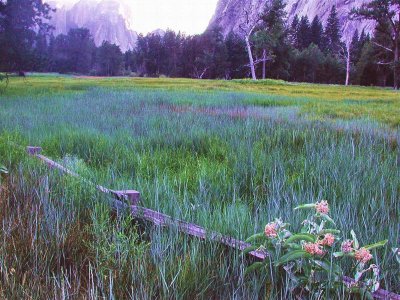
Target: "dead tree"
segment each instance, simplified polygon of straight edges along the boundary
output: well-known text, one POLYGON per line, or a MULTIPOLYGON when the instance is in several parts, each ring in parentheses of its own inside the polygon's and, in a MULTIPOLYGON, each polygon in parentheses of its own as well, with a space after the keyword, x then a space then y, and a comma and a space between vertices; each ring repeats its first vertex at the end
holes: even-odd
POLYGON ((248 9, 244 9, 243 16, 243 22, 244 23, 240 24, 239 28, 244 37, 246 45, 246 49, 248 54, 249 62, 249 66, 251 70, 252 78, 253 80, 257 80, 257 78, 255 68, 255 64, 252 51, 250 39, 254 31, 259 24, 261 20, 262 20, 260 14, 256 13, 253 12, 257 10, 255 8, 252 4, 248 9))
POLYGON ((345 60, 346 64, 346 74, 345 85, 348 86, 350 82, 351 66, 351 41, 346 41, 346 43, 345 45, 341 47, 341 51, 340 56, 345 60))

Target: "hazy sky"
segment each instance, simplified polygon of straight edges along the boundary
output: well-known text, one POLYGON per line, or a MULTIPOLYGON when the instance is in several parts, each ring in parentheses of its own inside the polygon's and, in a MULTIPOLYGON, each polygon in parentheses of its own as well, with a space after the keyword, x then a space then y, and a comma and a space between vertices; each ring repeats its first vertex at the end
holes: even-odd
MULTIPOLYGON (((129 20, 132 28, 138 32, 143 33, 151 32, 156 29, 165 29, 169 28, 174 30, 185 32, 189 34, 202 33, 206 28, 215 10, 216 6, 218 0, 120 0, 126 3, 129 2, 134 16, 133 20, 129 20)), ((60 4, 69 4, 80 1, 78 0, 54 0, 60 4)))

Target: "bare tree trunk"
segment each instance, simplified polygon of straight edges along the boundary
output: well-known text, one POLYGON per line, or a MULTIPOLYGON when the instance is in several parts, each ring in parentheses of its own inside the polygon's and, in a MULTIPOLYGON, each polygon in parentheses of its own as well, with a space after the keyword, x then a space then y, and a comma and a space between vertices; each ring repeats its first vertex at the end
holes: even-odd
MULTIPOLYGON (((395 41, 394 61, 394 89, 398 90, 399 88, 399 84, 398 71, 400 67, 399 58, 399 51, 400 35, 400 31, 398 27, 396 28, 395 29, 395 37, 394 41, 395 41)), ((400 23, 400 12, 399 10, 398 15, 399 19, 398 20, 400 23)))
POLYGON ((263 49, 263 66, 262 75, 262 79, 266 79, 266 49, 263 49))
POLYGON ((349 84, 350 77, 351 65, 351 51, 350 47, 352 45, 348 42, 346 46, 347 49, 346 50, 347 53, 346 58, 346 80, 345 85, 348 86, 349 84))
POLYGON ((207 66, 200 75, 199 78, 199 79, 203 79, 204 76, 209 68, 207 66))
POLYGON ((248 53, 250 66, 251 70, 252 78, 253 80, 257 80, 255 69, 254 61, 253 56, 249 39, 249 36, 246 36, 245 39, 247 51, 248 53))
POLYGON ((395 38, 396 44, 394 54, 394 74, 393 72, 394 78, 394 89, 398 90, 399 88, 399 80, 398 76, 399 62, 399 41, 398 37, 396 40, 395 38))

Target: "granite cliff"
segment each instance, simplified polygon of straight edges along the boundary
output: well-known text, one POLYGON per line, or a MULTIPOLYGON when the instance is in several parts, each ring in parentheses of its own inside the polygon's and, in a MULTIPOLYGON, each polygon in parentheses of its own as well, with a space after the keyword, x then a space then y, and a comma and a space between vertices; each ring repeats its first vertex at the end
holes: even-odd
MULTIPOLYGON (((301 16, 307 15, 311 22, 313 18, 317 15, 321 18, 322 22, 325 24, 331 9, 334 4, 336 6, 343 32, 343 39, 347 40, 351 38, 357 28, 360 33, 363 29, 368 32, 372 32, 374 27, 373 21, 354 21, 349 19, 349 12, 353 7, 357 7, 369 0, 288 0, 285 5, 289 24, 296 15, 301 16)), ((232 31, 239 33, 239 27, 243 20, 245 10, 249 10, 254 14, 259 14, 263 9, 265 5, 269 0, 219 0, 215 13, 210 23, 209 27, 217 26, 221 27, 225 35, 232 31)))

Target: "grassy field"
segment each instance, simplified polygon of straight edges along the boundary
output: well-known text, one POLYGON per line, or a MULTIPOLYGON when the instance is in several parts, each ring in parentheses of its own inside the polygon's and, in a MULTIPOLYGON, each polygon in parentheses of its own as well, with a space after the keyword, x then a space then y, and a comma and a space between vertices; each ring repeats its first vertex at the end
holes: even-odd
POLYGON ((280 284, 268 289, 265 283, 267 275, 259 273, 245 277, 244 270, 250 262, 238 253, 216 244, 189 238, 173 230, 166 230, 135 222, 125 215, 118 216, 111 213, 104 196, 73 179, 51 173, 15 145, 37 145, 43 147, 44 153, 93 181, 113 189, 135 188, 142 193, 142 205, 241 239, 261 230, 268 221, 278 217, 295 224, 304 216, 294 213, 293 208, 299 204, 328 199, 332 206, 332 215, 345 236, 354 228, 363 244, 389 238, 389 244, 384 250, 375 253, 382 268, 382 287, 400 292, 400 273, 390 249, 400 244, 400 93, 388 89, 297 84, 274 81, 200 81, 183 79, 77 78, 45 75, 24 79, 12 78, 8 88, 0 93, 0 163, 8 168, 10 174, 2 175, 0 218, 3 229, 0 233, 0 298, 56 299, 98 298, 117 299, 128 298, 141 299, 188 298, 211 299, 260 299, 270 295, 270 299, 291 299, 290 291, 280 284))

